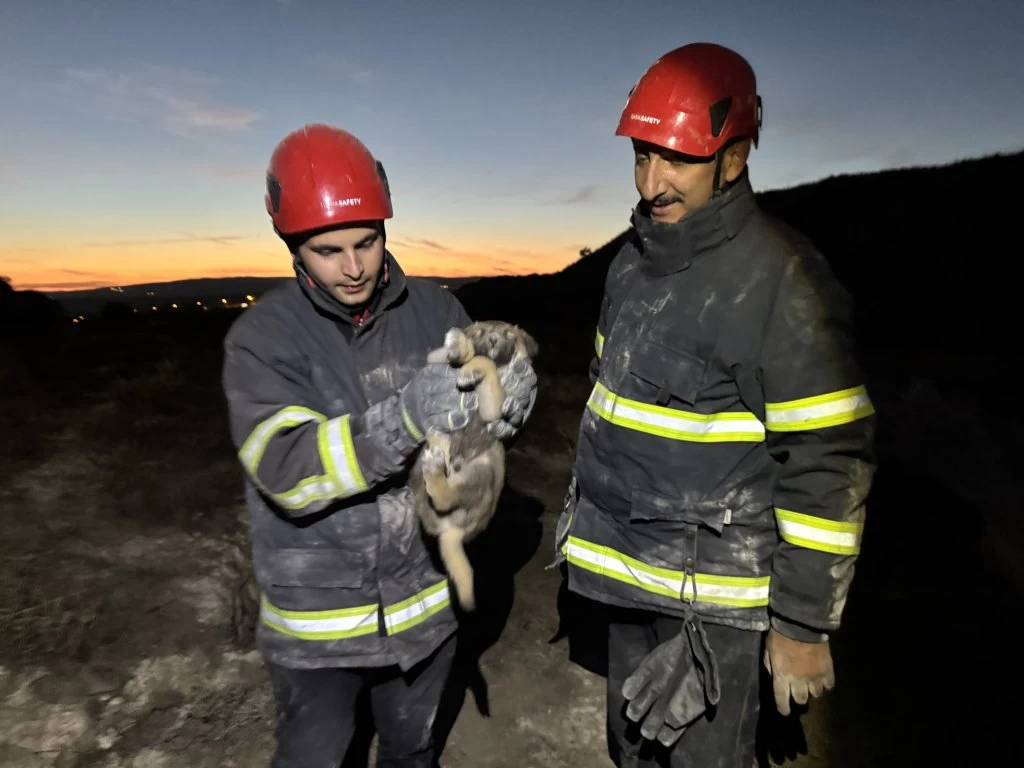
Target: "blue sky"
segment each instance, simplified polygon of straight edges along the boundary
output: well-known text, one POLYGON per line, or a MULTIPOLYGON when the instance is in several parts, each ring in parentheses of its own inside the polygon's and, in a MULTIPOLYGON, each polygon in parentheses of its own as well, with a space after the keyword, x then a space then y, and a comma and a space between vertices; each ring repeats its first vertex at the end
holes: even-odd
POLYGON ((635 198, 628 141, 612 134, 631 84, 658 55, 686 42, 709 39, 739 49, 754 65, 764 103, 763 141, 750 160, 755 189, 775 188, 846 172, 935 163, 1024 147, 1024 3, 1019 0, 804 2, 646 2, 339 2, 252 0, 247 2, 6 0, 0 6, 0 271, 23 285, 113 279, 145 274, 287 271, 287 256, 273 239, 262 203, 263 168, 277 139, 304 122, 325 121, 347 128, 362 138, 387 166, 395 199, 394 250, 417 270, 468 273, 549 271, 562 267, 584 245, 595 247, 623 230, 635 198), (218 245, 210 237, 238 238, 218 245))

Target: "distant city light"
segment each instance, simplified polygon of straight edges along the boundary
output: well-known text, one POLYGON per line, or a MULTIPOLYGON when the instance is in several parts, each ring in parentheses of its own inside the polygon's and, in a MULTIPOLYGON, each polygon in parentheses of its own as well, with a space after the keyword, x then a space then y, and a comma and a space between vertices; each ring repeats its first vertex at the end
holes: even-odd
POLYGON ((178 307, 179 306, 175 303, 171 303, 173 304, 171 305, 173 309, 177 309, 178 307))
POLYGON ((246 297, 247 301, 251 302, 255 301, 254 297, 251 295, 246 295, 246 297))
POLYGON ((248 302, 242 302, 240 305, 240 307, 244 309, 249 307, 247 306, 249 306, 248 302))
POLYGON ((222 298, 221 301, 222 304, 227 304, 227 300, 226 298, 222 298))

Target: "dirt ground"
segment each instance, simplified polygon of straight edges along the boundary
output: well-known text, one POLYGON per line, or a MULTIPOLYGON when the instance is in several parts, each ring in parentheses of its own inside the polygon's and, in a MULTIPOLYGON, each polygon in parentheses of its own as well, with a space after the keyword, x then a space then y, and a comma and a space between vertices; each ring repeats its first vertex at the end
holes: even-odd
MULTIPOLYGON (((95 404, 50 438, 39 461, 25 461, 2 490, 4 508, 22 510, 21 525, 10 528, 3 584, 4 662, 0 672, 0 767, 204 768, 267 765, 272 746, 272 705, 262 661, 251 649, 252 608, 244 508, 238 503, 156 524, 150 515, 133 515, 148 493, 190 497, 195 487, 237 475, 230 453, 193 472, 168 471, 169 456, 136 456, 132 467, 164 476, 141 479, 129 504, 111 502, 117 489, 103 483, 129 458, 124 450, 98 454, 90 442, 89 429, 117 412, 109 401, 95 404)), ((574 411, 586 396, 585 380, 547 380, 535 429, 508 456, 508 492, 495 525, 469 549, 477 567, 479 611, 463 621, 460 658, 450 694, 439 717, 445 768, 517 766, 575 768, 609 765, 604 746, 604 679, 568 660, 566 640, 551 642, 558 632, 559 571, 547 568, 553 557, 553 529, 568 479, 574 411)), ((154 415, 148 429, 169 428, 167 421, 154 415)), ((162 386, 177 387, 175 376, 164 370, 162 386)))
MULTIPOLYGON (((251 649, 252 589, 239 473, 227 440, 218 385, 218 348, 199 350, 170 342, 159 357, 140 369, 95 371, 95 385, 42 393, 31 389, 32 372, 8 369, 0 458, 7 474, 0 488, 4 548, 0 577, 0 768, 250 768, 267 765, 273 744, 273 709, 261 659, 251 649)), ((1006 663, 1016 648, 1012 632, 985 632, 985 621, 1019 598, 990 577, 975 546, 977 524, 959 513, 963 501, 907 467, 894 462, 880 479, 863 557, 835 652, 838 689, 788 721, 763 709, 763 766, 854 768, 873 766, 993 765, 1021 710, 997 700, 1021 681, 1020 666, 1006 663)), ((589 387, 583 376, 545 376, 531 428, 509 454, 508 492, 492 528, 469 548, 477 570, 479 611, 462 623, 459 664, 440 719, 444 768, 598 768, 609 765, 604 742, 604 679, 569 659, 567 640, 559 635, 561 573, 546 567, 553 557, 553 530, 568 478, 575 427, 589 387)))

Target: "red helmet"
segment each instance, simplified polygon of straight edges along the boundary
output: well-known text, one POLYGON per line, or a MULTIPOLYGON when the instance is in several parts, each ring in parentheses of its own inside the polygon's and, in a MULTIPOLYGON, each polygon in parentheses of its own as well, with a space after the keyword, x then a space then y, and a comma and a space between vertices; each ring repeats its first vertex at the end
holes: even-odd
POLYGON ((735 51, 713 43, 693 43, 678 48, 662 56, 649 67, 632 89, 622 112, 616 134, 648 142, 688 155, 707 157, 713 155, 732 138, 751 138, 756 147, 761 123, 761 98, 757 95, 755 75, 749 63, 735 51))
POLYGON ((383 169, 360 140, 346 131, 324 124, 309 124, 290 133, 279 142, 272 155, 267 170, 265 203, 276 229, 281 235, 297 233, 352 221, 382 220, 392 217, 393 212, 387 180, 383 169))

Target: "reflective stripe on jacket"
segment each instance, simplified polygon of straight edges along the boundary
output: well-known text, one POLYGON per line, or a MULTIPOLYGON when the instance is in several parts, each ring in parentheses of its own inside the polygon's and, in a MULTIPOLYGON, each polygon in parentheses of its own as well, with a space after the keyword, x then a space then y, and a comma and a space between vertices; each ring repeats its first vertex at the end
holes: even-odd
POLYGON ((591 367, 593 390, 582 418, 574 474, 580 498, 561 521, 558 546, 569 563, 570 588, 599 601, 683 615, 682 600, 691 600, 704 618, 750 629, 767 629, 770 617, 799 639, 817 637, 839 625, 864 526, 864 504, 873 473, 874 413, 854 351, 850 301, 823 259, 804 238, 759 210, 745 173, 728 192, 671 226, 634 214, 635 237, 618 253, 608 272, 591 367))
POLYGON ((447 579, 414 511, 405 471, 388 476, 371 452, 366 436, 353 433, 353 417, 396 393, 425 362, 427 351, 442 345, 446 330, 470 322, 455 296, 430 281, 406 277, 388 253, 388 280, 375 313, 359 327, 322 295, 311 301, 310 293, 295 280, 267 294, 236 321, 226 336, 223 381, 229 408, 230 429, 244 472, 250 517, 254 573, 263 594, 256 647, 276 663, 291 667, 412 665, 432 652, 456 628, 447 579))

